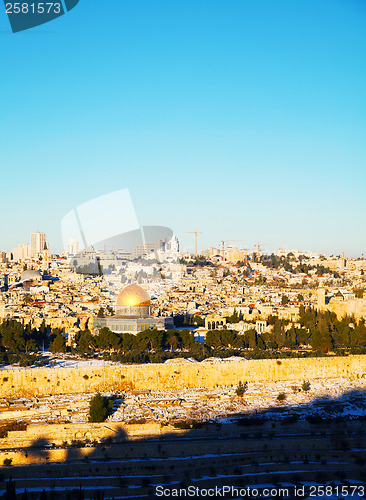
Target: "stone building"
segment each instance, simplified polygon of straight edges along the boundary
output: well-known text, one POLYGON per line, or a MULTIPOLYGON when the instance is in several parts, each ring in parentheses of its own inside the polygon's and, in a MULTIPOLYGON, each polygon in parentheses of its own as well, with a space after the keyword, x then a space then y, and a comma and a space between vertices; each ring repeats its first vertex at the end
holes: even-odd
POLYGON ((117 298, 115 307, 116 315, 102 318, 96 317, 93 322, 94 329, 98 330, 106 326, 115 333, 129 333, 136 334, 141 331, 149 329, 155 329, 164 330, 174 328, 173 317, 159 317, 151 316, 151 305, 150 298, 146 291, 138 285, 132 284, 122 289, 117 298))
POLYGON ((354 294, 346 291, 339 291, 331 296, 326 296, 324 289, 320 288, 318 291, 318 297, 317 306, 318 310, 329 310, 335 313, 338 319, 342 319, 345 315, 354 316, 356 320, 366 319, 366 298, 356 298, 354 294))

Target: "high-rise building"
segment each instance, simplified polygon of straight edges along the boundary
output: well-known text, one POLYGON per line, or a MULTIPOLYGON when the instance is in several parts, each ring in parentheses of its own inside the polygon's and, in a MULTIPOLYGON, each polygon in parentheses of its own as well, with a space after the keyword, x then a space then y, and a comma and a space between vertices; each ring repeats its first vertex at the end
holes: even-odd
POLYGON ((19 244, 18 247, 13 249, 13 259, 16 261, 21 261, 26 259, 30 257, 30 245, 28 244, 19 244))
POLYGON ((77 255, 79 252, 79 244, 78 240, 74 237, 70 238, 68 246, 68 254, 73 255, 77 255))
POLYGON ((46 234, 38 231, 31 234, 31 250, 30 248, 32 258, 35 258, 42 254, 43 254, 45 248, 46 240, 46 234))
POLYGON ((148 257, 156 257, 158 254, 160 259, 163 259, 168 256, 176 256, 179 251, 179 241, 177 237, 173 236, 169 241, 165 239, 161 239, 150 242, 146 242, 141 245, 136 245, 133 251, 133 258, 138 258, 143 256, 148 257))

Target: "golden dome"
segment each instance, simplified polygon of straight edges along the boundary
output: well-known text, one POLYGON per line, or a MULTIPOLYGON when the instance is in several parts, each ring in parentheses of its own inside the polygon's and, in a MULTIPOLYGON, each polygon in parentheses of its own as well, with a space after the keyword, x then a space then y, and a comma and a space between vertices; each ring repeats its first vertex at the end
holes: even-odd
POLYGON ((129 307, 150 306, 150 298, 146 291, 142 288, 136 284, 132 284, 127 286, 121 290, 117 298, 116 303, 117 307, 129 307))

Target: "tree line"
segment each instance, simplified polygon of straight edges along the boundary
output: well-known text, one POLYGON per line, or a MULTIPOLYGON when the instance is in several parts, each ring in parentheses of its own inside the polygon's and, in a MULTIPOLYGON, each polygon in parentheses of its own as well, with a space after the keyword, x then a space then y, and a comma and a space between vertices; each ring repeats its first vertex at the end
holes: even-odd
POLYGON ((192 357, 199 360, 207 357, 208 349, 199 342, 195 341, 193 332, 186 330, 160 330, 150 329, 140 332, 135 335, 130 333, 118 334, 112 332, 108 327, 101 328, 98 335, 94 335, 88 330, 83 331, 75 338, 76 344, 75 349, 80 355, 88 357, 92 356, 95 352, 104 353, 104 358, 115 361, 136 363, 147 362, 161 362, 177 356, 192 357))
MULTIPOLYGON (((74 346, 66 346, 65 332, 60 329, 48 329, 43 322, 39 328, 35 328, 13 319, 7 319, 0 324, 0 363, 19 363, 24 366, 40 363, 37 357, 39 351, 47 349, 55 353, 63 353, 67 351, 86 357, 97 355, 103 355, 105 359, 129 363, 160 362, 176 357, 194 358, 199 361, 211 356, 226 358, 232 355, 250 357, 276 357, 280 354, 289 356, 291 351, 296 353, 299 348, 308 347, 308 355, 322 354, 332 351, 342 354, 347 350, 353 353, 366 353, 366 329, 365 320, 357 320, 349 315, 339 320, 334 312, 326 311, 318 311, 310 307, 300 306, 299 320, 295 325, 287 320, 280 319, 276 316, 269 316, 267 320, 272 329, 260 334, 256 332, 254 323, 252 328, 240 333, 234 329, 212 330, 207 332, 204 343, 195 340, 194 334, 188 330, 145 330, 134 335, 129 333, 119 334, 113 332, 107 327, 102 328, 96 335, 88 330, 83 330, 76 336, 74 346)), ((240 317, 234 312, 231 319, 237 321, 240 317)))
POLYGON ((298 323, 299 327, 287 320, 280 319, 276 316, 271 316, 266 320, 272 327, 270 331, 257 334, 254 327, 241 334, 233 330, 216 330, 208 332, 206 336, 205 344, 211 348, 218 349, 232 348, 239 349, 276 350, 289 349, 297 349, 304 346, 310 346, 313 351, 328 352, 332 350, 349 349, 362 351, 366 346, 366 327, 364 319, 357 321, 352 316, 346 316, 339 320, 334 312, 328 311, 318 311, 312 307, 306 308, 301 305, 298 323))
POLYGON ((39 328, 32 327, 30 323, 26 324, 14 319, 6 319, 0 325, 0 363, 18 363, 22 366, 30 366, 34 364, 40 363, 36 354, 43 350, 49 350, 56 353, 67 351, 65 333, 63 329, 52 329, 45 325, 45 321, 42 322, 39 328))

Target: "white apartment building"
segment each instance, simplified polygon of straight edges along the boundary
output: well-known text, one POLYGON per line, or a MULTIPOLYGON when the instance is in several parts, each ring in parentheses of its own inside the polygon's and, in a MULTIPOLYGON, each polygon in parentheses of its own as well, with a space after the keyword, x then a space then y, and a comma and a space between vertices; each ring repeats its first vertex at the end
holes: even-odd
POLYGON ((46 234, 42 232, 35 232, 31 234, 31 242, 30 249, 31 257, 33 258, 37 257, 43 253, 45 248, 46 240, 46 234))
POLYGON ((22 243, 24 244, 19 244, 18 247, 13 249, 13 260, 18 261, 22 261, 30 257, 31 252, 31 248, 29 244, 26 244, 22 243))
POLYGON ((71 237, 69 241, 68 248, 68 254, 71 255, 77 255, 79 252, 79 243, 77 239, 75 237, 71 237))

